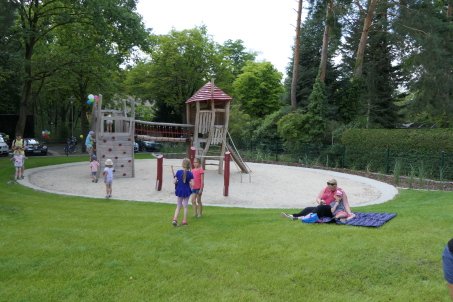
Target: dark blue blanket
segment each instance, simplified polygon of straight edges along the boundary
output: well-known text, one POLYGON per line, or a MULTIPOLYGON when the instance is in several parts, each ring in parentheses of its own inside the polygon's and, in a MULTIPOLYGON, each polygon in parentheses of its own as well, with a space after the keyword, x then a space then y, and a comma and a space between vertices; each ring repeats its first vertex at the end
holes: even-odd
POLYGON ((364 212, 353 212, 356 216, 352 219, 348 220, 344 222, 330 218, 323 218, 318 221, 320 223, 336 222, 338 224, 351 225, 356 226, 375 227, 379 227, 386 223, 397 215, 396 213, 376 213, 368 212, 370 213, 364 212))

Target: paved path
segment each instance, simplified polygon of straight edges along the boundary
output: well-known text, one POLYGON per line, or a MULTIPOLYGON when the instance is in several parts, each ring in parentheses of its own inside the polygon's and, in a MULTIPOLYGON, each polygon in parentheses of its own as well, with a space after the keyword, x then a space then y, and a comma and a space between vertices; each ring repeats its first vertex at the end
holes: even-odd
MULTIPOLYGON (((336 172, 306 168, 266 164, 248 163, 253 172, 250 177, 246 174, 241 174, 239 170, 232 164, 231 178, 228 198, 223 195, 223 175, 219 175, 216 170, 217 166, 208 166, 205 176, 206 183, 202 201, 206 205, 257 208, 301 208, 314 205, 314 200, 321 189, 326 186, 326 181, 331 178, 336 178, 339 184, 347 193, 352 207, 381 203, 393 199, 398 192, 396 188, 388 184, 364 177, 336 172)), ((20 183, 38 190, 61 194, 87 197, 104 198, 105 194, 105 187, 101 180, 99 183, 91 183, 88 162, 50 166, 26 170, 26 179, 20 183)), ((135 160, 135 178, 115 178, 113 185, 113 198, 118 199, 151 202, 175 203, 174 188, 172 181, 170 164, 174 166, 176 171, 181 164, 181 160, 165 159, 164 166, 164 177, 162 191, 155 191, 156 167, 156 159, 135 160)))

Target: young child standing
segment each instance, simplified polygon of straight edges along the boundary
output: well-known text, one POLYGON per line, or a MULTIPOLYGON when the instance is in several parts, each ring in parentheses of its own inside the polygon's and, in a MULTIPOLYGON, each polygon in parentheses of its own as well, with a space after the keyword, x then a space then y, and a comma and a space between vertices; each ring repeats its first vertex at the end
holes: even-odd
MULTIPOLYGON (((17 133, 15 141, 14 139, 11 146, 11 147, 15 154, 16 152, 16 151, 20 154, 24 156, 24 160, 25 158, 25 142, 21 135, 17 133)), ((20 174, 21 174, 21 179, 25 178, 24 177, 24 173, 25 167, 24 161, 23 161, 20 174)))
POLYGON ((182 225, 187 225, 187 221, 188 203, 191 193, 191 187, 193 183, 193 175, 190 169, 191 164, 189 159, 185 158, 182 163, 182 170, 177 171, 174 177, 174 181, 176 185, 175 192, 176 197, 177 195, 177 206, 173 218, 172 224, 177 227, 178 223, 178 217, 182 206, 184 210, 182 225))
POLYGON ((10 160, 14 162, 15 170, 15 179, 17 180, 22 179, 24 178, 23 173, 24 160, 27 158, 18 150, 15 150, 14 153, 13 157, 10 160))
POLYGON ((193 182, 191 198, 192 205, 194 210, 194 216, 200 218, 202 215, 202 204, 201 199, 204 186, 204 171, 201 165, 201 163, 200 159, 196 158, 195 158, 193 163, 195 168, 191 171, 194 177, 193 182))
POLYGON ((96 156, 94 154, 91 158, 90 164, 89 165, 91 172, 92 182, 93 182, 97 183, 98 181, 97 176, 98 170, 100 166, 100 164, 97 160, 96 156))
POLYGON ((112 190, 113 174, 114 170, 113 165, 113 163, 111 159, 107 159, 105 163, 105 167, 103 172, 104 182, 106 186, 106 198, 110 198, 112 195, 112 190))
POLYGON ((335 201, 334 201, 330 204, 332 213, 335 219, 343 219, 348 217, 349 216, 344 206, 342 198, 343 196, 343 192, 339 190, 337 190, 334 195, 335 201))

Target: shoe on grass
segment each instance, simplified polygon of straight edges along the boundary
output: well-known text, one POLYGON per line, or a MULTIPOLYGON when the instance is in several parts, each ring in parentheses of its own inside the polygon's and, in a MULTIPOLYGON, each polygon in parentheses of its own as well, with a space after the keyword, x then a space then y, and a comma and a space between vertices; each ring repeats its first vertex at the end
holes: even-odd
POLYGON ((281 215, 283 218, 288 218, 292 220, 296 220, 297 218, 296 219, 293 215, 282 212, 281 215))
POLYGON ((172 225, 176 227, 177 226, 177 222, 178 221, 174 220, 172 221, 172 225))

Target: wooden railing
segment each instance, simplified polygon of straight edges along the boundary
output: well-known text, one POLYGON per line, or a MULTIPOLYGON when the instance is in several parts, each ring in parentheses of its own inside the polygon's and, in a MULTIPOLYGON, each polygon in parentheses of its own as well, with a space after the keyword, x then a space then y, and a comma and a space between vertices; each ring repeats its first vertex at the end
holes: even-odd
POLYGON ((157 141, 188 141, 193 135, 194 126, 190 124, 164 123, 143 121, 139 120, 135 120, 135 133, 137 137, 141 137, 157 141))

